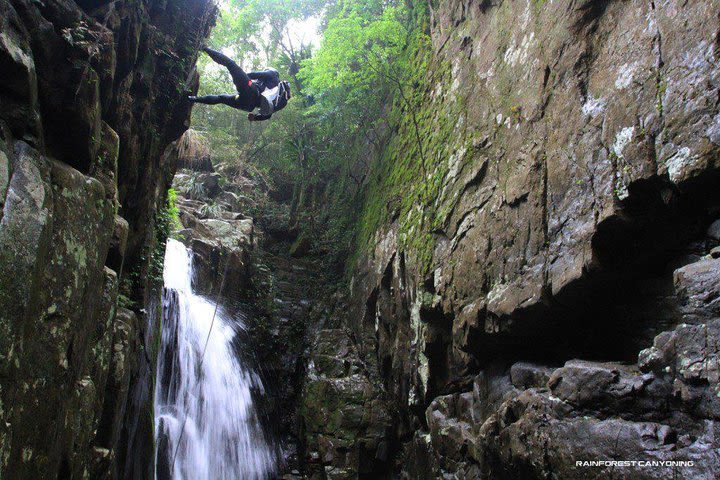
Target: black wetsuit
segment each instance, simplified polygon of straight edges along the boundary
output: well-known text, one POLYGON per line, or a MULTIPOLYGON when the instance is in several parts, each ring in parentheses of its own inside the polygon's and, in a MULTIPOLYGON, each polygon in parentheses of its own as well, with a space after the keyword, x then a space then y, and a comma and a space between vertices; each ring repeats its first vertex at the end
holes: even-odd
POLYGON ((224 104, 243 111, 252 112, 260 107, 261 112, 253 117, 257 121, 269 119, 274 111, 278 111, 286 106, 287 98, 283 97, 279 98, 271 105, 263 104, 264 100, 262 96, 263 91, 277 87, 280 83, 279 74, 276 70, 271 69, 263 71, 246 73, 231 59, 222 53, 206 47, 203 50, 217 63, 226 67, 230 73, 237 90, 238 95, 210 95, 198 97, 190 97, 193 102, 213 105, 218 104, 224 104))

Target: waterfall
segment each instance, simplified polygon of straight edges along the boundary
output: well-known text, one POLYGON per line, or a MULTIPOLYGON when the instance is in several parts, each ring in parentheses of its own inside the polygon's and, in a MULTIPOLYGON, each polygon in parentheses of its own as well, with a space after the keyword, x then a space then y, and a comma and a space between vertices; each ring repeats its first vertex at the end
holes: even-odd
POLYGON ((253 404, 252 389, 262 392, 262 384, 259 376, 240 361, 233 347, 233 340, 243 327, 241 319, 232 317, 221 307, 216 310, 214 299, 208 299, 193 293, 191 286, 192 272, 192 254, 181 242, 168 240, 164 269, 163 322, 157 374, 158 381, 155 394, 156 476, 157 480, 206 479, 263 479, 272 477, 275 472, 275 458, 273 451, 262 430, 253 404), (200 361, 207 341, 204 360, 200 361), (209 329, 214 316, 214 326, 209 329))

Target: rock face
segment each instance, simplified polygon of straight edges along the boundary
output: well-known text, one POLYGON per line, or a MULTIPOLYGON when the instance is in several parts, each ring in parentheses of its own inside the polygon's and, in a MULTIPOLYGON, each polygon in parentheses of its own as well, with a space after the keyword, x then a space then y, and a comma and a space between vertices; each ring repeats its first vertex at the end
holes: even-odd
POLYGON ((165 147, 187 128, 189 106, 182 101, 183 94, 198 85, 194 68, 197 46, 208 33, 215 9, 208 0, 136 1, 0 0, 0 265, 0 477, 9 478, 150 478, 152 466, 152 413, 147 402, 153 383, 140 371, 152 371, 152 322, 139 312, 150 300, 149 257, 155 247, 154 214, 164 198, 174 167, 161 155, 165 147), (133 305, 136 312, 118 306, 119 291, 126 305, 133 305), (137 456, 131 444, 144 447, 137 456), (130 392, 146 391, 144 398, 130 392))
POLYGON ((342 330, 321 330, 308 368, 306 385, 303 394, 303 406, 300 414, 303 421, 303 433, 309 440, 305 447, 309 463, 308 468, 311 478, 352 479, 359 475, 376 478, 389 470, 390 448, 388 435, 391 425, 390 414, 378 388, 373 383, 373 379, 359 358, 347 334, 342 330))
POLYGON ((360 220, 370 244, 357 258, 349 293, 354 306, 345 319, 361 358, 374 357, 392 418, 390 437, 405 445, 394 470, 409 478, 596 478, 667 478, 673 470, 636 467, 575 467, 576 460, 694 460, 694 466, 674 467, 675 476, 715 479, 720 471, 717 430, 718 264, 709 254, 717 244, 717 221, 720 216, 720 128, 717 1, 689 2, 669 0, 661 2, 453 0, 431 3, 427 78, 415 93, 424 99, 411 121, 402 124, 368 178, 360 220), (417 175, 394 175, 394 168, 416 171, 417 175))
MULTIPOLYGON (((221 293, 226 301, 241 300, 248 295, 253 272, 253 251, 256 246, 254 220, 233 209, 234 205, 216 202, 225 193, 220 187, 220 179, 227 180, 219 174, 195 173, 184 170, 175 176, 173 185, 179 195, 178 199, 179 217, 182 229, 179 233, 180 239, 192 248, 194 273, 193 288, 203 294, 213 296, 221 293), (198 193, 202 193, 201 199, 192 199, 198 193)), ((185 140, 183 136, 178 143, 182 144, 185 140)))

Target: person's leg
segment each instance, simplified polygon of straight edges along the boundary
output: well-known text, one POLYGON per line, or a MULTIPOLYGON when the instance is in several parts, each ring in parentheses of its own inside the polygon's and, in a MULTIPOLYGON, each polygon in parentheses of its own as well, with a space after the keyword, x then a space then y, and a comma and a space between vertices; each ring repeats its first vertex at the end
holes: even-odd
POLYGON ((238 65, 230 58, 218 51, 205 47, 203 50, 210 56, 213 61, 227 68, 239 93, 243 95, 247 94, 251 84, 251 80, 239 65, 238 65))
POLYGON ((211 105, 224 104, 232 107, 237 108, 237 97, 234 95, 206 95, 208 96, 193 97, 189 97, 190 100, 195 103, 199 103, 211 105))

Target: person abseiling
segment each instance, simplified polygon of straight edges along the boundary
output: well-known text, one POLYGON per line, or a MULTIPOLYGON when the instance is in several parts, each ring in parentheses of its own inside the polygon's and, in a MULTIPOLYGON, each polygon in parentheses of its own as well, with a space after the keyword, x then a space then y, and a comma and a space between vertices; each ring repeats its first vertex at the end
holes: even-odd
POLYGON ((223 104, 240 110, 248 111, 248 121, 262 121, 271 118, 273 113, 282 109, 286 106, 291 95, 289 82, 280 81, 279 74, 276 69, 268 69, 264 71, 246 73, 231 59, 222 53, 204 46, 203 51, 209 55, 213 61, 227 68, 237 89, 238 95, 225 95, 189 96, 188 99, 192 102, 212 105, 223 104), (258 108, 258 113, 253 112, 258 108))

